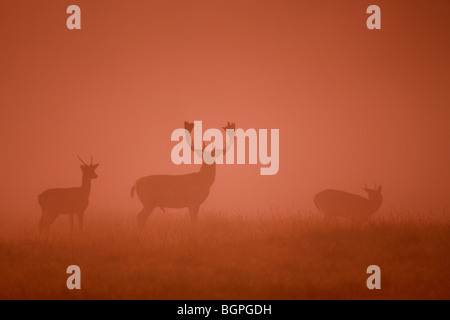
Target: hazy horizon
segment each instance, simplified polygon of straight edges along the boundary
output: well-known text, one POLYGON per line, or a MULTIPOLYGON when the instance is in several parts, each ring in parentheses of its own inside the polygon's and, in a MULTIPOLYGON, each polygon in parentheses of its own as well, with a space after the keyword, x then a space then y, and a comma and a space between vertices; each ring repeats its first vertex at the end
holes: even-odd
POLYGON ((169 135, 185 121, 202 120, 205 128, 218 128, 233 120, 239 128, 280 129, 280 169, 276 176, 259 176, 259 165, 219 165, 210 195, 202 207, 227 210, 298 206, 312 206, 312 195, 330 187, 363 195, 363 183, 383 185, 384 208, 450 208, 450 156, 448 127, 450 122, 450 59, 448 17, 450 13, 449 2, 408 2, 408 6, 386 1, 377 1, 382 9, 382 29, 371 33, 365 26, 367 1, 312 3, 308 1, 258 4, 253 1, 241 3, 227 1, 179 3, 175 7, 163 1, 127 3, 81 1, 83 30, 70 32, 65 27, 65 4, 48 6, 43 3, 28 2, 26 6, 9 2, 1 3, 0 33, 7 44, 2 51, 0 139, 2 147, 1 215, 40 215, 37 195, 48 188, 77 186, 82 182, 77 154, 88 160, 91 154, 99 165, 88 210, 138 210, 139 204, 129 196, 131 187, 137 178, 151 174, 178 174, 198 171, 199 165, 174 166, 169 158, 173 143, 169 135))

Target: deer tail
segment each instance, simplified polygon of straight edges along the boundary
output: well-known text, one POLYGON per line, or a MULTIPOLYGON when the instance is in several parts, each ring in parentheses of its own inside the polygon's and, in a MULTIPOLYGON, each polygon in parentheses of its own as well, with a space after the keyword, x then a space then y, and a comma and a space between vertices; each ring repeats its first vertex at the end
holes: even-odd
POLYGON ((136 184, 134 184, 131 189, 131 198, 133 198, 135 193, 136 188, 136 184))

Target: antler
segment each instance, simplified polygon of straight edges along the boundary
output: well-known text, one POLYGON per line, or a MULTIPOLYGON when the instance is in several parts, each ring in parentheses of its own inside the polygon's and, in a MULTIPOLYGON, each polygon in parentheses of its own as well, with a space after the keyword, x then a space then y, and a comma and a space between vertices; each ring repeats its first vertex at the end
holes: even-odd
POLYGON ((189 133, 189 139, 191 147, 191 150, 196 153, 198 157, 202 158, 202 152, 206 146, 203 142, 202 150, 201 151, 194 148, 194 145, 191 139, 192 135, 192 131, 195 125, 196 124, 186 121, 184 123, 185 131, 186 129, 189 133), (200 151, 200 155, 199 153, 200 151))
MULTIPOLYGON (((213 157, 216 158, 222 155, 222 154, 226 154, 229 149, 230 149, 231 145, 233 145, 234 141, 232 138, 231 143, 232 144, 228 145, 227 146, 226 141, 222 142, 224 143, 224 147, 221 149, 217 149, 215 148, 213 157)), ((226 132, 227 130, 228 129, 236 130, 235 129, 236 126, 234 122, 227 122, 227 125, 224 127, 222 127, 226 132)), ((232 135, 228 132, 225 133, 229 134, 234 136, 234 131, 232 135)))
MULTIPOLYGON (((194 145, 191 139, 192 135, 192 131, 195 125, 196 124, 186 121, 184 123, 184 127, 189 133, 189 139, 191 147, 191 150, 197 154, 201 159, 203 159, 202 155, 205 148, 206 148, 206 144, 203 142, 201 151, 194 148, 194 145)), ((232 142, 230 145, 226 146, 226 140, 224 143, 224 148, 220 150, 219 150, 215 148, 214 151, 214 156, 212 157, 216 158, 220 156, 224 153, 226 153, 234 142, 235 141, 231 140, 232 142)), ((222 127, 226 132, 228 128, 229 129, 235 130, 236 126, 234 122, 227 122, 227 123, 226 127, 222 127)), ((229 132, 226 133, 229 134, 229 132)))
POLYGON ((191 134, 193 127, 194 129, 195 124, 193 123, 191 123, 187 121, 185 121, 184 124, 185 129, 189 131, 191 134))
POLYGON ((366 187, 363 189, 368 190, 376 190, 377 189, 377 185, 378 184, 374 183, 374 189, 370 189, 367 185, 365 181, 364 183, 364 187, 366 187))
POLYGON ((92 167, 93 163, 93 158, 91 154, 91 162, 90 164, 92 167))
MULTIPOLYGON (((83 163, 83 165, 87 166, 87 164, 83 161, 79 155, 77 155, 79 160, 83 163)), ((91 158, 92 160, 92 155, 91 158)))
POLYGON ((226 154, 232 145, 233 145, 234 141, 233 137, 234 137, 234 131, 236 127, 236 126, 235 122, 227 122, 227 125, 224 127, 223 128, 226 132, 228 134, 230 133, 226 131, 229 129, 233 130, 233 136, 231 136, 230 134, 231 141, 230 145, 227 146, 226 141, 224 143, 226 147, 226 148, 222 149, 222 152, 226 154))
POLYGON ((227 129, 231 129, 235 130, 235 123, 233 122, 227 122, 227 125, 225 127, 221 127, 226 131, 227 129))

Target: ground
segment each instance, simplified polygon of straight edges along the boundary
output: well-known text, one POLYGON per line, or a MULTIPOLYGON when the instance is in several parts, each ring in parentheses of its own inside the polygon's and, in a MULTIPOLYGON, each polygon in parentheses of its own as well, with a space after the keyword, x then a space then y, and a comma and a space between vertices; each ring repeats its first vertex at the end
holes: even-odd
POLYGON ((361 226, 344 221, 330 222, 314 212, 302 212, 298 211, 262 213, 231 213, 202 209, 197 225, 192 226, 186 212, 181 210, 163 212, 155 210, 143 231, 139 232, 135 223, 135 213, 87 212, 85 232, 77 231, 70 235, 68 216, 59 217, 47 237, 39 234, 37 226, 38 217, 26 219, 13 228, 3 223, 0 229, 0 299, 450 299, 450 220, 447 213, 432 216, 426 213, 405 216, 401 212, 375 216, 371 222, 361 226), (66 267, 74 264, 81 267, 81 290, 69 291, 66 286, 66 267), (368 290, 366 286, 368 265, 378 265, 381 269, 381 290, 368 290))

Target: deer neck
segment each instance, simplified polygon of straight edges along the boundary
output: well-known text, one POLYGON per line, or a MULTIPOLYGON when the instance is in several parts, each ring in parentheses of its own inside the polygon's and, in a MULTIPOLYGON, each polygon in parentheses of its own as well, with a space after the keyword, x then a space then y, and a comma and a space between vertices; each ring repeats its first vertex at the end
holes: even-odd
POLYGON ((90 194, 91 188, 91 178, 86 175, 83 175, 82 178, 82 183, 81 188, 86 195, 87 196, 91 195, 90 194))
POLYGON ((370 198, 368 200, 370 208, 370 210, 373 214, 375 212, 381 207, 382 201, 383 200, 381 196, 380 197, 370 198))
POLYGON ((215 162, 210 165, 209 165, 204 162, 203 162, 201 167, 199 173, 203 178, 206 184, 207 184, 210 186, 214 183, 216 172, 216 164, 215 162))

